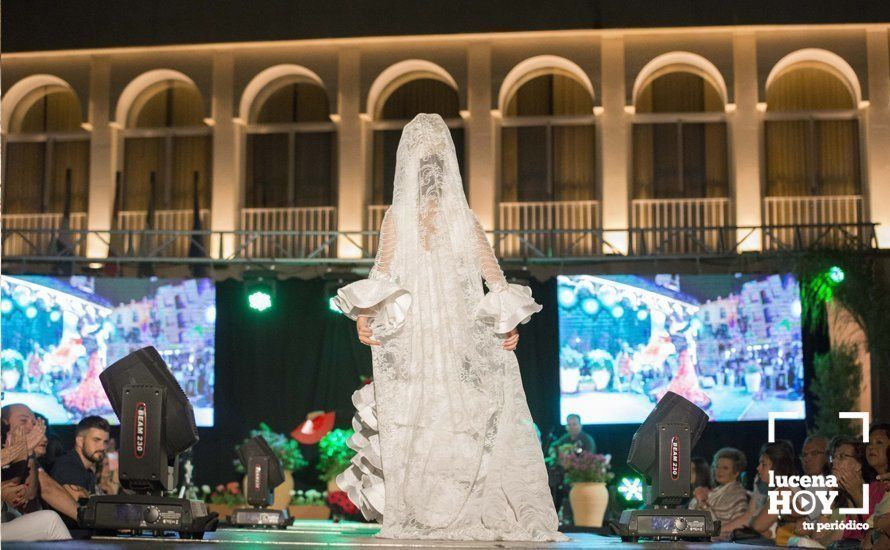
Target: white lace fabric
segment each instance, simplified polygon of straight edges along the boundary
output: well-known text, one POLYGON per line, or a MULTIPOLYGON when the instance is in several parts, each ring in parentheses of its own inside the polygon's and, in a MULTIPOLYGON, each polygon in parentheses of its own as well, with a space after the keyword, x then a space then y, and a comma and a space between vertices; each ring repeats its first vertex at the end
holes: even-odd
POLYGON ((370 328, 381 345, 372 347, 373 381, 352 396, 358 412, 352 421, 356 433, 347 443, 357 452, 349 469, 336 479, 366 518, 383 523, 377 537, 407 539, 537 541, 569 541, 559 530, 542 453, 526 401, 515 353, 502 349, 502 336, 541 310, 527 286, 507 283, 478 219, 466 203, 451 135, 439 115, 420 114, 404 128, 398 150, 393 200, 382 221, 377 256, 368 278, 340 288, 335 303, 348 317, 370 316, 370 328), (490 293, 482 292, 483 277, 490 293))

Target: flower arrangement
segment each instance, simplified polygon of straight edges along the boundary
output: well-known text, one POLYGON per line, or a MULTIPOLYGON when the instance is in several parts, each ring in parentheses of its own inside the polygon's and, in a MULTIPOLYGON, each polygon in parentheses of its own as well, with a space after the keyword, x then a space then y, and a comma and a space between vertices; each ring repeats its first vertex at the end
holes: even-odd
POLYGON ((346 443, 349 438, 353 435, 354 431, 352 430, 335 429, 324 436, 319 442, 319 462, 317 467, 321 472, 320 479, 327 482, 332 480, 349 466, 351 459, 355 455, 355 451, 348 447, 346 443))
POLYGON ((312 489, 304 491, 302 490, 292 490, 290 504, 300 506, 325 506, 328 496, 327 491, 322 492, 312 489))
POLYGON ((341 519, 359 514, 359 510, 352 502, 345 491, 335 491, 327 495, 327 502, 336 521, 341 519))
POLYGON ((204 496, 204 500, 212 504, 219 504, 229 506, 234 506, 243 504, 246 502, 237 481, 233 481, 223 485, 221 484, 217 485, 214 491, 210 491, 209 486, 204 485, 201 489, 204 496))
POLYGON ((560 351, 560 367, 564 369, 579 369, 584 366, 584 358, 583 354, 574 349, 570 345, 566 344, 560 351))
MULTIPOLYGON (((283 434, 273 432, 267 424, 261 422, 258 429, 250 430, 249 439, 259 435, 264 438, 281 462, 283 470, 295 471, 307 466, 307 462, 301 452, 297 441, 283 434)), ((234 462, 237 473, 245 473, 245 468, 237 458, 234 462)), ((240 446, 236 446, 236 452, 240 446)))
POLYGON ((567 483, 592 482, 607 483, 614 478, 614 474, 611 470, 611 455, 598 454, 583 450, 563 449, 568 446, 560 446, 560 462, 565 471, 565 479, 567 483))

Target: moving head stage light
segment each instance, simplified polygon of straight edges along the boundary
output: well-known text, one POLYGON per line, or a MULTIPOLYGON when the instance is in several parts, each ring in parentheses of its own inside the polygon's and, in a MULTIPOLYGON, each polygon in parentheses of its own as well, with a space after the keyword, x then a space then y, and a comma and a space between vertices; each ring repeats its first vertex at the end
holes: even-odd
POLYGON ((177 488, 179 465, 178 456, 199 441, 192 405, 156 349, 150 346, 133 352, 110 366, 100 374, 100 380, 121 425, 119 474, 122 491, 120 495, 93 495, 87 504, 78 508, 78 524, 83 527, 106 530, 121 530, 162 532, 175 531, 185 538, 202 538, 205 531, 214 531, 218 522, 217 513, 208 514, 205 503, 181 498, 163 497, 164 493, 177 488))
POLYGON ((238 526, 251 526, 285 528, 293 523, 294 518, 288 516, 287 510, 280 510, 267 508, 273 503, 273 490, 284 482, 284 472, 277 456, 262 436, 255 436, 239 447, 238 452, 239 458, 247 473, 247 480, 246 499, 251 508, 236 509, 231 517, 231 524, 238 526))
POLYGON ((710 538, 719 534, 721 522, 715 521, 710 511, 688 510, 683 505, 691 498, 691 452, 708 422, 707 414, 688 400, 673 392, 667 392, 634 435, 627 462, 633 469, 643 476, 646 487, 646 507, 638 510, 624 510, 619 521, 619 533, 624 541, 636 542, 640 538, 669 539, 673 540, 710 538))

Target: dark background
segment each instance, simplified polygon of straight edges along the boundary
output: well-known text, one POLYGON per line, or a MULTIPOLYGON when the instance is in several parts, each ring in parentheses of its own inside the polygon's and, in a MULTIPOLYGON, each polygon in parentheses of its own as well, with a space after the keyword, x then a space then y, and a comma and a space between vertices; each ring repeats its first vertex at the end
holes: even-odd
POLYGON ((44 51, 112 47, 385 36, 584 29, 682 27, 775 24, 812 24, 886 22, 890 19, 890 3, 885 0, 731 0, 546 0, 460 0, 438 1, 412 0, 154 0, 141 2, 110 0, 5 0, 2 12, 2 49, 6 52, 44 51))

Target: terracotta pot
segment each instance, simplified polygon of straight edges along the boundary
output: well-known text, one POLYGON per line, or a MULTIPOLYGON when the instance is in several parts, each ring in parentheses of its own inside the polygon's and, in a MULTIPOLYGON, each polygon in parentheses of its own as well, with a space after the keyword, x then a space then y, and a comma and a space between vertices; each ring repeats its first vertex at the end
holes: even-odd
MULTIPOLYGON (((274 501, 270 507, 281 510, 286 509, 291 499, 291 492, 294 488, 293 471, 288 470, 284 470, 284 482, 274 490, 274 501)), ((247 496, 247 476, 245 475, 242 485, 243 495, 247 496)))
POLYGON ((308 505, 289 505, 288 510, 291 517, 299 519, 329 519, 331 512, 327 506, 308 505))
POLYGON ((602 527, 609 496, 605 483, 597 482, 579 482, 572 485, 569 495, 575 525, 587 527, 602 527))

